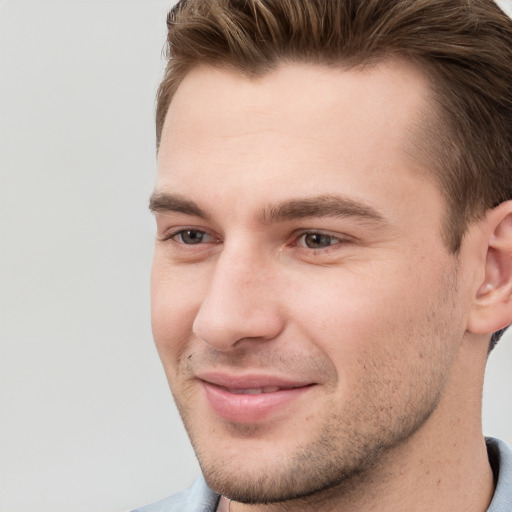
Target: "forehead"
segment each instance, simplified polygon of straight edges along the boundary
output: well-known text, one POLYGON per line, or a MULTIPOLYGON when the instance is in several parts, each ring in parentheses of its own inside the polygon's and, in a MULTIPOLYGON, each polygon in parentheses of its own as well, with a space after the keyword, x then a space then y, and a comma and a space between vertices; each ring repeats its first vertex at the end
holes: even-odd
MULTIPOLYGON (((409 156, 408 146, 411 135, 426 109, 428 90, 427 81, 419 70, 404 61, 387 61, 368 69, 348 69, 307 64, 286 64, 261 77, 249 78, 239 73, 208 67, 196 67, 184 79, 172 100, 163 131, 158 164, 157 190, 194 196, 208 183, 211 197, 221 198, 223 193, 236 188, 239 203, 249 206, 260 191, 276 201, 285 200, 287 193, 299 197, 310 193, 323 194, 333 192, 333 187, 342 187, 341 193, 352 195, 368 194, 376 183, 375 179, 407 181, 420 164, 409 156)), ((425 171, 415 173, 414 179, 423 179, 425 171)))
MULTIPOLYGON (((376 129, 384 122, 393 122, 395 128, 406 124, 426 100, 428 84, 423 72, 416 66, 402 59, 385 60, 372 67, 359 67, 347 69, 343 67, 296 63, 282 64, 274 70, 256 77, 248 77, 240 72, 204 66, 195 67, 185 77, 178 88, 171 103, 164 127, 168 131, 177 117, 180 122, 196 122, 208 129, 207 123, 212 117, 231 116, 231 121, 236 121, 230 112, 234 105, 238 113, 238 120, 243 127, 254 126, 263 121, 267 124, 273 120, 279 122, 292 116, 297 128, 304 129, 303 125, 296 122, 304 120, 311 126, 315 121, 325 122, 335 120, 342 123, 345 118, 353 124, 356 119, 352 114, 356 111, 361 122, 372 121, 376 129), (273 111, 276 115, 273 119, 269 116, 273 111)), ((366 130, 372 127, 367 124, 366 130)), ((186 126, 182 124, 180 131, 186 126)))

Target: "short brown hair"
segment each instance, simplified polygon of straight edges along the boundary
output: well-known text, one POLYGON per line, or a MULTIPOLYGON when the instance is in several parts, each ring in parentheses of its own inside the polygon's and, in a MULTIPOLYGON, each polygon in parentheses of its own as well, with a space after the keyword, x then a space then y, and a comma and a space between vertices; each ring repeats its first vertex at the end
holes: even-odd
POLYGON ((459 249, 468 223, 481 217, 485 211, 512 197, 512 21, 490 0, 180 0, 168 14, 167 67, 157 95, 156 131, 158 147, 166 114, 174 93, 184 77, 192 67, 203 64, 236 70, 250 77, 267 73, 283 62, 302 62, 349 67, 368 66, 393 57, 403 58, 418 66, 429 79, 433 93, 431 113, 423 124, 424 139, 420 144, 419 155, 427 160, 446 200, 448 208, 443 232, 448 246, 455 254, 459 249))

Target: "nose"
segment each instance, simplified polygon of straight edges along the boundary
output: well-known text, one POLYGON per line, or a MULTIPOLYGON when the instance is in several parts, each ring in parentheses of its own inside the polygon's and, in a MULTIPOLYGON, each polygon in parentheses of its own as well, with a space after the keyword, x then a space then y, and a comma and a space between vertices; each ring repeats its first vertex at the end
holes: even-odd
POLYGON ((193 325, 193 333, 210 346, 221 351, 228 351, 239 345, 243 340, 261 341, 275 339, 284 328, 284 319, 279 307, 278 280, 267 260, 256 255, 248 255, 239 251, 229 252, 225 249, 215 262, 208 287, 193 325))

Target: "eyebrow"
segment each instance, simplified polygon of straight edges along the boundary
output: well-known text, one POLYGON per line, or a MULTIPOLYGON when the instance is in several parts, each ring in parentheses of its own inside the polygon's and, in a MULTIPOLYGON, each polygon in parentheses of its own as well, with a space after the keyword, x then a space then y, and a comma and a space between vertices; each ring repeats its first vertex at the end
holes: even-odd
POLYGON ((177 212, 192 216, 196 216, 205 219, 209 219, 210 215, 206 211, 201 208, 194 202, 179 195, 171 194, 156 191, 152 193, 149 202, 149 208, 152 213, 160 213, 177 212))
POLYGON ((294 199, 271 205, 265 208, 260 218, 261 222, 265 224, 273 222, 314 217, 353 218, 358 218, 361 220, 381 223, 385 223, 385 218, 372 207, 354 199, 336 195, 321 195, 313 197, 301 199, 294 199))
MULTIPOLYGON (((260 223, 267 224, 297 219, 326 217, 339 218, 357 218, 361 220, 382 223, 386 222, 383 216, 370 206, 354 199, 336 195, 321 195, 312 197, 287 200, 265 206, 258 218, 260 223)), ((210 220, 211 216, 194 202, 180 195, 171 194, 156 191, 150 196, 149 208, 152 213, 160 213, 177 212, 210 220)))

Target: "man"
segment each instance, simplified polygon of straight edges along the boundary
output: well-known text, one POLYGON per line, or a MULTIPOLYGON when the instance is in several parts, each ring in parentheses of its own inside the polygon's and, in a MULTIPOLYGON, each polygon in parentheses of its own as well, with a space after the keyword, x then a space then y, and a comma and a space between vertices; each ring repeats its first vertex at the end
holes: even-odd
POLYGON ((199 0, 180 2, 169 15, 169 63, 159 91, 157 111, 158 176, 150 204, 158 225, 152 280, 152 318, 155 341, 175 399, 204 473, 191 489, 141 510, 145 512, 168 511, 401 511, 500 512, 512 510, 512 452, 503 441, 482 438, 481 393, 487 354, 512 319, 512 23, 491 0, 199 0))

